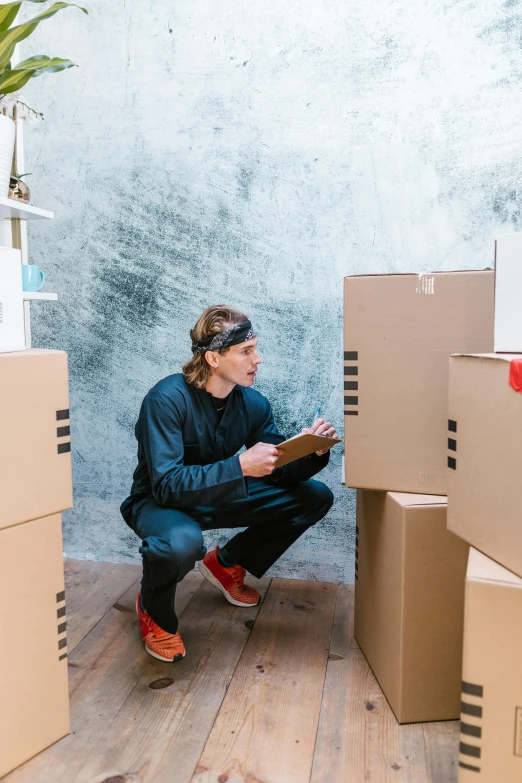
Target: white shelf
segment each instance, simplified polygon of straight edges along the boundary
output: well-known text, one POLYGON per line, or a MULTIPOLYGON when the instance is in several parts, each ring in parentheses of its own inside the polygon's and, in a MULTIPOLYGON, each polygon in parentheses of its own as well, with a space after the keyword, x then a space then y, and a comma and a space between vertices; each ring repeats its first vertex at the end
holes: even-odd
POLYGON ((37 219, 54 219, 54 213, 50 211, 41 209, 27 204, 18 200, 10 199, 6 197, 0 197, 0 218, 16 218, 32 220, 37 219))
POLYGON ((58 297, 57 298, 57 294, 53 293, 32 292, 28 292, 24 291, 23 294, 23 299, 27 301, 41 300, 56 301, 58 297))

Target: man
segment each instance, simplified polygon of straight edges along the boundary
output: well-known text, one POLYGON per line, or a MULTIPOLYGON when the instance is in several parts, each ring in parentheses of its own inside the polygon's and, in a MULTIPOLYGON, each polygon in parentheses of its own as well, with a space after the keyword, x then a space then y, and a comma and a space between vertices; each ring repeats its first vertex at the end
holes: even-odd
MULTIPOLYGON (((261 600, 258 591, 244 584, 246 570, 260 578, 307 529, 325 516, 334 501, 330 489, 311 478, 328 463, 329 452, 317 452, 275 470, 275 463, 282 452, 275 447, 285 439, 277 430, 268 400, 253 388, 261 358, 257 350, 257 338, 246 315, 230 307, 218 305, 205 309, 190 334, 193 354, 181 373, 168 376, 153 387, 143 401, 136 427, 138 462, 130 495, 120 508, 126 522, 142 540, 143 576, 136 609, 146 652, 163 661, 179 661, 186 655, 174 609, 175 587, 198 562, 201 573, 235 606, 254 606, 261 600), (224 546, 206 554, 202 532, 209 529, 245 527, 224 546), (236 453, 245 445, 248 449, 240 454, 236 453)), ((338 436, 333 426, 320 418, 306 432, 338 436)))

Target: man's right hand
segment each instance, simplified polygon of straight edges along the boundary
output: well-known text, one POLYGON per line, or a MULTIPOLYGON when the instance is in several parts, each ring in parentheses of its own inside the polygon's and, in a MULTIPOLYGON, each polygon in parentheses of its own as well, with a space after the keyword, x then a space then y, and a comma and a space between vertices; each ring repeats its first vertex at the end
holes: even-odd
POLYGON ((285 452, 272 444, 259 442, 238 456, 242 470, 244 476, 261 477, 269 475, 274 471, 277 459, 285 452))

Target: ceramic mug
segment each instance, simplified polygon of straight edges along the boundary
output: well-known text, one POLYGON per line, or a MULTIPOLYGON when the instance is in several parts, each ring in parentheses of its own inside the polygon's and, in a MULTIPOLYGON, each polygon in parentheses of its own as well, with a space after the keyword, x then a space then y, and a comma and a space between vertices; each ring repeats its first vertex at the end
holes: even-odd
POLYGON ((22 267, 23 290, 27 292, 36 292, 41 289, 45 281, 45 274, 37 265, 25 264, 22 267))

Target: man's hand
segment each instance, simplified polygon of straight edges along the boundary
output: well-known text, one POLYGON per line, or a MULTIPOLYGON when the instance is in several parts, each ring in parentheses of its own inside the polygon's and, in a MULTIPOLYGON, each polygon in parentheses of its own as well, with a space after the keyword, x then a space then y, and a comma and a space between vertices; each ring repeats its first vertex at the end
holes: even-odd
MULTIPOLYGON (((335 429, 330 422, 326 422, 323 418, 318 418, 312 425, 310 428, 303 428, 302 433, 321 435, 325 435, 334 438, 338 438, 338 435, 335 429)), ((318 455, 322 455, 327 453, 328 449, 314 452, 318 455)))
POLYGON ((260 442, 238 456, 242 470, 244 476, 261 477, 269 475, 274 471, 277 459, 285 452, 272 444, 260 442))

